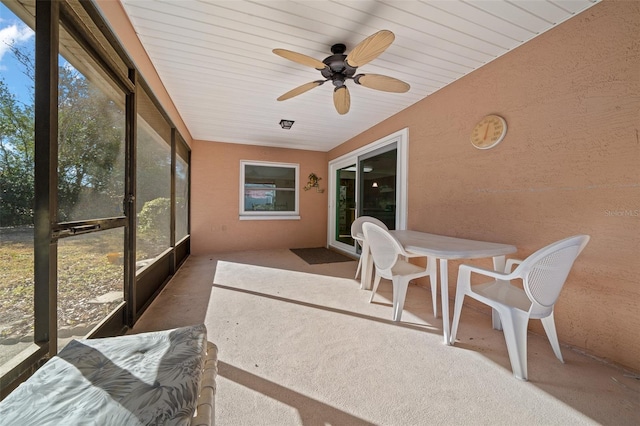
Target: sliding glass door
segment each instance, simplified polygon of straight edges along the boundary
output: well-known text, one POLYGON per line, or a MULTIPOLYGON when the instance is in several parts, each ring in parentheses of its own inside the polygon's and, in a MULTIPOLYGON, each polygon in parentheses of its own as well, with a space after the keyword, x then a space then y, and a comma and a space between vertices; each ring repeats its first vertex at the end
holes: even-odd
POLYGON ((384 222, 389 229, 403 229, 406 222, 406 156, 407 131, 403 130, 330 162, 329 168, 330 184, 330 203, 328 244, 337 249, 352 253, 359 253, 359 247, 351 237, 351 225, 356 218, 362 216, 373 216, 384 222))

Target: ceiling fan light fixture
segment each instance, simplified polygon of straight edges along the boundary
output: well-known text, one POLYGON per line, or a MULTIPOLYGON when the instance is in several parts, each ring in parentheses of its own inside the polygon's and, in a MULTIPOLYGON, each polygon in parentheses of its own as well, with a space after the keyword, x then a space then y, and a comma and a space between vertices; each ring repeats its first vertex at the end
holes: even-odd
POLYGON ((291 128, 294 123, 294 121, 292 120, 281 119, 279 125, 284 129, 291 129, 291 128))

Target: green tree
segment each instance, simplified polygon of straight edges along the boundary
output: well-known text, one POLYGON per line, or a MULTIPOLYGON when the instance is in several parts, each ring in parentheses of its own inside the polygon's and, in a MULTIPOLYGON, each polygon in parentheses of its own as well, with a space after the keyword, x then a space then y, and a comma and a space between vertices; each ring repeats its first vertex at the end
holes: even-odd
POLYGON ((116 103, 72 67, 61 67, 59 82, 59 118, 58 193, 59 219, 66 220, 82 217, 113 216, 114 211, 120 208, 124 191, 124 182, 123 167, 117 167, 117 160, 123 153, 124 143, 123 126, 124 120, 123 113, 116 103))
MULTIPOLYGON (((124 96, 119 100, 106 94, 79 72, 62 59, 59 69, 58 142, 58 220, 114 216, 121 214, 122 199, 124 194, 124 167, 120 166, 124 152, 124 119, 123 112, 124 96)), ((2 199, 0 205, 0 226, 33 224, 34 164, 34 113, 33 98, 28 106, 20 104, 4 80, 0 77, 0 184, 2 199)), ((33 52, 10 47, 11 52, 22 66, 24 74, 34 81, 33 52)))
POLYGON ((149 131, 139 131, 137 133, 137 164, 136 168, 137 172, 137 198, 138 202, 137 206, 140 211, 145 202, 158 198, 170 196, 170 176, 169 172, 171 165, 171 153, 168 145, 163 141, 156 140, 149 131), (166 178, 166 182, 158 180, 166 178))
POLYGON ((34 116, 33 105, 21 105, 10 91, 4 79, 0 79, 0 185, 1 191, 0 214, 0 226, 20 226, 33 224, 34 165, 34 116))
POLYGON ((169 198, 156 198, 156 199, 146 202, 138 215, 139 225, 138 229, 141 235, 146 239, 159 244, 168 244, 170 236, 170 212, 171 204, 169 198))

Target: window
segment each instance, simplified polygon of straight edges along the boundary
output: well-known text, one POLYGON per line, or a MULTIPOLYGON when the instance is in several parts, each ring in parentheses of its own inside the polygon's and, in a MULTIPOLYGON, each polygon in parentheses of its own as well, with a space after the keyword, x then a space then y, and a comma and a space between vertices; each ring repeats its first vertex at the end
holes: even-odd
POLYGON ((171 128, 144 88, 138 88, 138 99, 136 185, 137 228, 136 239, 136 268, 138 272, 143 268, 149 265, 166 250, 170 247, 171 177, 171 128))
POLYGON ((175 225, 176 243, 185 238, 189 233, 188 227, 189 211, 189 165, 188 161, 177 155, 176 162, 175 195, 175 202, 176 218, 175 225))
POLYGON ((125 176, 125 93, 119 90, 114 82, 103 78, 98 72, 99 66, 83 54, 77 42, 69 36, 61 40, 59 61, 58 104, 58 220, 62 222, 123 216, 122 202, 125 192, 124 186, 125 176))
POLYGON ((81 47, 83 33, 70 22, 63 21, 60 29, 58 67, 57 209, 56 214, 60 231, 57 243, 57 346, 59 350, 73 338, 83 338, 108 317, 122 318, 121 307, 125 300, 124 289, 125 214, 123 210, 123 199, 125 195, 126 101, 127 94, 120 86, 119 82, 105 73, 100 64, 81 47))
POLYGON ((241 161, 241 170, 240 219, 299 219, 299 212, 298 201, 299 197, 298 190, 299 164, 291 164, 259 162, 241 161))

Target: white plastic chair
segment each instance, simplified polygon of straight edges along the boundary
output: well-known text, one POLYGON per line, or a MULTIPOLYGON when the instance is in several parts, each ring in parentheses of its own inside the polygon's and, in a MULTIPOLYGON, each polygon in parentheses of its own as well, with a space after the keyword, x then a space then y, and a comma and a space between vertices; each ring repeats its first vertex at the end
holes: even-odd
POLYGON ((458 277, 451 337, 451 345, 455 342, 464 296, 469 296, 491 307, 499 316, 498 328, 502 325, 513 373, 517 379, 528 380, 527 365, 527 328, 529 319, 540 319, 556 357, 564 364, 557 336, 554 319, 554 306, 575 260, 591 238, 587 235, 577 235, 553 243, 535 252, 523 261, 511 259, 507 261, 504 273, 466 265, 460 265, 458 277), (471 285, 471 272, 496 279, 483 284, 471 285), (523 289, 510 284, 513 279, 522 279, 523 289), (513 265, 519 265, 512 273, 513 265))
POLYGON ((409 282, 413 279, 429 276, 433 303, 434 315, 436 315, 437 299, 437 272, 435 258, 407 253, 399 242, 386 230, 370 222, 364 222, 363 227, 363 232, 372 257, 375 270, 375 278, 370 300, 372 302, 382 277, 392 281, 393 289, 393 312, 392 319, 400 322, 409 282), (404 259, 411 257, 427 257, 426 267, 417 266, 404 259))
MULTIPOLYGON (((380 220, 374 217, 368 216, 360 216, 353 221, 351 227, 351 236, 364 250, 364 238, 363 234, 362 225, 366 222, 374 223, 386 230, 388 230, 387 226, 380 220)), ((366 254, 363 253, 360 257, 357 267, 355 278, 356 280, 363 267, 363 257, 366 261, 366 254)))

